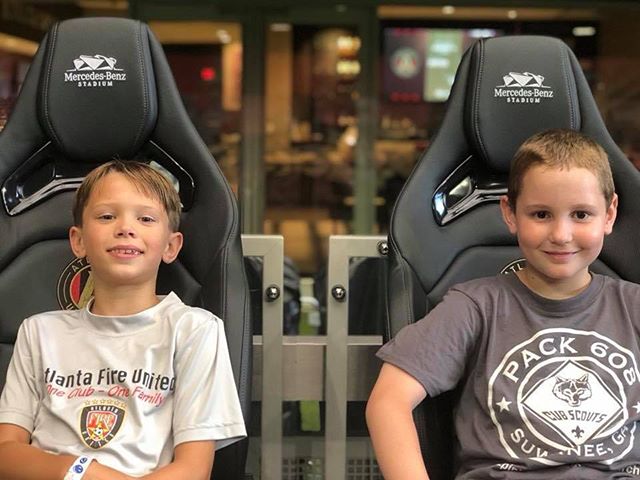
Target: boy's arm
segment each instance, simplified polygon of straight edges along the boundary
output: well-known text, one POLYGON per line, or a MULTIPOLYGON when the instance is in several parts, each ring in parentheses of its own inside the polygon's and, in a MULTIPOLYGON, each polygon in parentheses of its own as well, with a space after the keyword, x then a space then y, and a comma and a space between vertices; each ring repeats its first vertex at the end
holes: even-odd
POLYGON ((150 480, 209 480, 212 470, 215 451, 215 441, 194 441, 182 443, 176 446, 174 452, 174 460, 169 464, 156 470, 152 473, 144 476, 143 479, 150 480))
MULTIPOLYGON (((46 452, 36 447, 29 445, 30 435, 28 431, 18 426, 4 423, 0 425, 0 479, 15 480, 62 480, 73 463, 76 457, 69 455, 59 455, 46 452)), ((131 477, 93 461, 82 480, 131 480, 131 477)))
MULTIPOLYGON (((62 480, 76 457, 71 455, 60 455, 48 453, 33 446, 29 445, 30 434, 21 427, 9 424, 0 424, 0 479, 15 480, 62 480)), ((154 472, 143 477, 148 480, 209 480, 215 451, 215 441, 199 441, 197 442, 186 442, 176 446, 172 463, 160 468, 154 472)), ((82 480, 130 480, 134 478, 127 475, 93 461, 82 480)))
POLYGON ((403 370, 388 363, 384 363, 369 399, 366 410, 366 418, 377 459, 385 480, 428 480, 427 472, 423 461, 418 438, 412 414, 413 409, 427 396, 422 384, 403 370))

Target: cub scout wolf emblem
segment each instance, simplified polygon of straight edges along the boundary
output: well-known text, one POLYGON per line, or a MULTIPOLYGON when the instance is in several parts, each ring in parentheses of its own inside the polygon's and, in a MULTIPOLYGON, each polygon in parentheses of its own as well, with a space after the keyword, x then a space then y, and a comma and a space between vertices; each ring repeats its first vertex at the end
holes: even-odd
POLYGON ((91 267, 85 258, 77 258, 67 265, 58 279, 57 290, 57 294, 58 302, 61 308, 67 310, 82 309, 88 302, 93 294, 93 278, 91 272, 91 267))
POLYGON ((566 379, 559 376, 556 377, 556 382, 553 388, 553 394, 558 398, 564 401, 573 407, 579 407, 583 401, 591 397, 592 393, 588 374, 581 376, 583 377, 572 379, 566 379))
POLYGON ((87 446, 93 449, 100 449, 113 439, 122 425, 125 415, 125 410, 115 405, 98 405, 85 406, 82 410, 80 424, 82 439, 87 446))

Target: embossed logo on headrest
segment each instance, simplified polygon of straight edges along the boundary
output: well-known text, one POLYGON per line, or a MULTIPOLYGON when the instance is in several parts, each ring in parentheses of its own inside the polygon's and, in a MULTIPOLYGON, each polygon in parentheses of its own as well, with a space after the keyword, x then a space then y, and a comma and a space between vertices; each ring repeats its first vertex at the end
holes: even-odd
POLYGON ((511 262, 507 265, 503 267, 500 273, 503 274, 515 273, 523 269, 526 265, 526 261, 524 258, 520 258, 511 262))
POLYGON ((520 73, 514 72, 510 72, 503 76, 503 85, 499 85, 494 88, 494 98, 505 98, 507 103, 530 103, 539 104, 542 99, 554 98, 554 92, 550 86, 544 84, 545 76, 528 72, 520 73))
POLYGON ((64 75, 64 81, 76 83, 76 87, 112 87, 115 82, 126 81, 126 72, 121 68, 116 68, 117 59, 113 57, 108 57, 104 55, 97 54, 95 55, 81 55, 77 58, 73 60, 74 68, 67 70, 64 75))
POLYGON ((88 302, 93 294, 93 279, 90 265, 85 258, 76 258, 67 265, 58 280, 57 289, 58 302, 61 308, 67 310, 82 309, 88 302))

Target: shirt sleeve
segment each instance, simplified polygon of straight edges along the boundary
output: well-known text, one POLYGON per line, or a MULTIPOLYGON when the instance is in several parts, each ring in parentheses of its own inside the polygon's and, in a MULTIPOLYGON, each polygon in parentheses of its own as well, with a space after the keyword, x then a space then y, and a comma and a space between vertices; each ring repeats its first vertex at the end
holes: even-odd
POLYGON ((8 423, 17 425, 32 433, 34 426, 34 421, 39 402, 33 356, 26 322, 23 322, 18 331, 12 357, 8 367, 6 381, 0 399, 0 423, 8 423))
POLYGON ((406 326, 377 352, 377 356, 384 361, 400 368, 415 378, 422 385, 429 396, 433 397, 450 390, 454 389, 464 374, 469 356, 474 348, 481 323, 481 314, 475 302, 462 292, 451 289, 437 306, 423 318, 416 323, 406 326))
POLYGON ((194 329, 177 351, 175 361, 176 383, 173 423, 174 446, 187 441, 206 440, 216 440, 216 450, 247 436, 232 370, 222 321, 211 314, 211 319, 204 322, 194 329))

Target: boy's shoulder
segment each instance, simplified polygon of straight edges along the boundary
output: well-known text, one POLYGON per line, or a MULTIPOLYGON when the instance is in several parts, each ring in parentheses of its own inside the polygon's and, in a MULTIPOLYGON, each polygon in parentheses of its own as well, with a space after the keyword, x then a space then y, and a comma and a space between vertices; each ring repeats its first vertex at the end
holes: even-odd
POLYGON ((612 277, 607 275, 592 273, 594 278, 601 277, 603 278, 603 289, 610 290, 614 290, 620 292, 624 294, 635 295, 640 295, 640 284, 626 280, 612 277))
POLYGON ((203 308, 191 306, 184 303, 176 294, 172 292, 163 299, 162 303, 164 307, 162 314, 170 320, 178 323, 182 326, 187 324, 193 328, 197 328, 202 325, 210 325, 215 326, 222 325, 222 320, 213 313, 203 308))
MULTIPOLYGON (((507 297, 516 298, 530 301, 537 298, 529 289, 522 284, 515 274, 509 273, 486 277, 482 277, 459 283, 451 287, 448 293, 455 292, 463 295, 475 303, 481 304, 488 302, 499 301, 507 297)), ((605 297, 609 302, 616 301, 629 305, 637 303, 640 309, 640 284, 603 274, 592 273, 593 279, 593 287, 587 295, 592 299, 605 297)))
POLYGON ((58 338, 66 333, 76 330, 78 324, 81 320, 81 310, 52 310, 34 314, 27 317, 21 321, 19 329, 25 337, 31 341, 35 341, 36 338, 49 339, 58 338))
POLYGON ((462 282, 453 285, 450 290, 459 292, 471 297, 481 296, 489 294, 493 296, 497 293, 505 289, 511 288, 510 285, 513 279, 513 274, 500 274, 491 276, 480 277, 462 282))
POLYGON ((63 322, 65 323, 81 316, 81 310, 70 310, 62 309, 60 310, 52 310, 34 314, 24 319, 23 323, 26 325, 53 324, 63 322))

